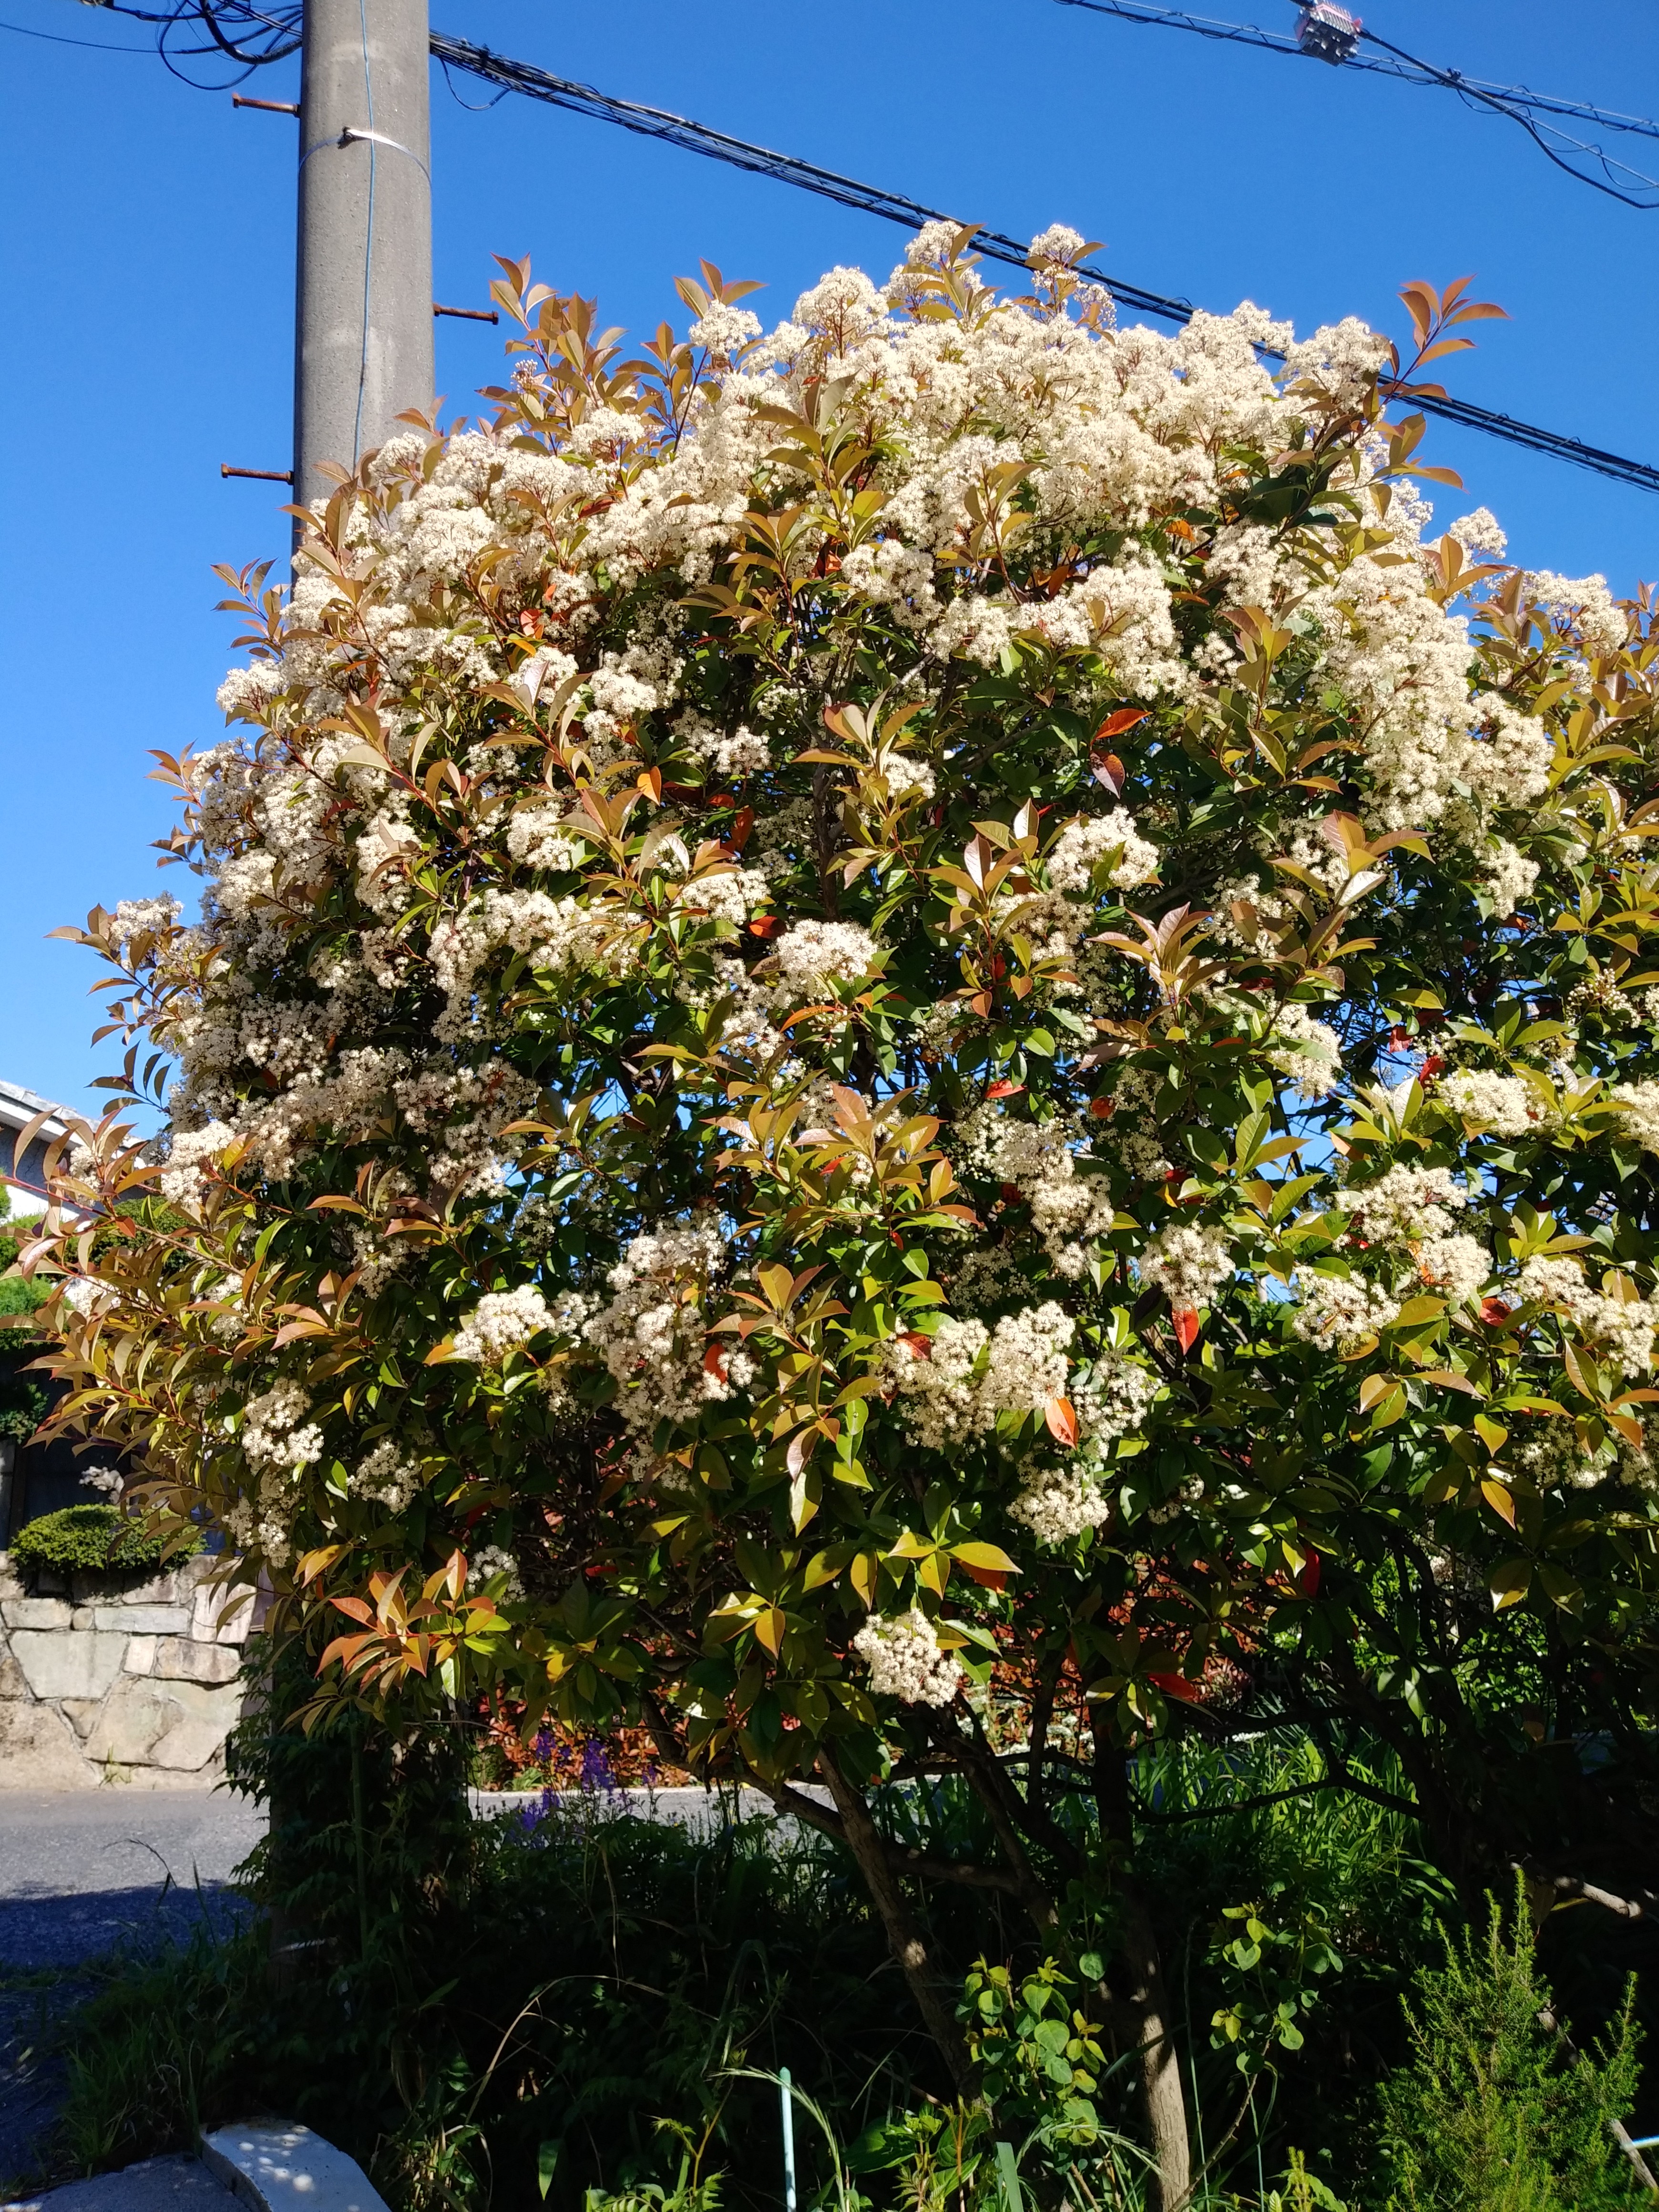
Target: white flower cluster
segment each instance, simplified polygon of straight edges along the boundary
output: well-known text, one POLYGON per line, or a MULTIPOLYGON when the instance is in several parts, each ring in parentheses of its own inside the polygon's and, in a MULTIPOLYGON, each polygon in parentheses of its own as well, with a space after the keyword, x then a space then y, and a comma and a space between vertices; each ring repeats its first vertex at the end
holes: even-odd
POLYGON ((507 824, 506 841, 508 855, 523 866, 539 872, 564 873, 580 868, 587 856, 588 846, 566 817, 566 809, 556 802, 541 801, 517 809, 507 824))
POLYGON ((125 947, 135 938, 167 932, 172 928, 182 910, 179 902, 166 895, 139 900, 118 902, 113 910, 112 936, 125 947))
POLYGON ((1121 1346, 1109 1346, 1095 1354, 1086 1370, 1073 1376, 1069 1391, 1085 1443, 1092 1438, 1103 1443, 1136 1432, 1161 1387, 1156 1376, 1133 1358, 1121 1346))
POLYGON ((1294 1333, 1322 1350, 1340 1349, 1393 1323, 1401 1310, 1401 1301, 1362 1276, 1340 1274, 1310 1268, 1297 1268, 1295 1277, 1300 1302, 1291 1321, 1294 1333))
POLYGON ((303 1390, 295 1383, 283 1380, 246 1401, 237 1440, 243 1455, 252 1467, 293 1472, 318 1459, 324 1447, 320 1428, 305 1420, 312 1407, 303 1390))
POLYGON ((1291 1080, 1297 1093, 1310 1101, 1326 1097, 1337 1089, 1342 1074, 1340 1041, 1334 1029, 1316 1018, 1302 1001, 1288 1001, 1274 1018, 1270 1040, 1269 1064, 1291 1080))
POLYGON ((1507 1139, 1527 1134, 1547 1120, 1546 1111, 1524 1079, 1486 1070, 1452 1069, 1438 1079, 1435 1097, 1469 1124, 1507 1139))
POLYGON ((1193 1310, 1208 1303, 1215 1291, 1235 1272, 1230 1245, 1218 1231, 1191 1224, 1175 1224, 1164 1229, 1139 1255, 1139 1267, 1144 1281, 1164 1291, 1174 1309, 1193 1310))
POLYGON ((795 923, 778 937, 772 946, 771 957, 779 986, 786 995, 822 991, 831 985, 855 983, 867 976, 878 951, 870 933, 859 924, 806 919, 795 923))
POLYGON ((159 1181, 162 1195, 172 1204, 184 1211, 198 1212, 205 1200, 209 1187, 207 1163, 218 1159, 234 1140, 236 1132, 222 1122, 213 1121, 198 1129, 174 1129, 169 1140, 167 1160, 159 1181))
POLYGON ((1468 1305, 1483 1291, 1492 1273, 1492 1255, 1477 1238, 1462 1233, 1430 1235, 1422 1241, 1416 1255, 1421 1279, 1455 1306, 1468 1305))
POLYGON ((1032 1225, 1042 1240, 1057 1273, 1067 1278, 1079 1278, 1086 1268, 1091 1243, 1110 1232, 1115 1212, 1106 1178, 1081 1174, 1068 1125, 1057 1119, 1046 1121, 1021 1121, 988 1103, 963 1125, 961 1134, 965 1155, 978 1170, 1018 1188, 1031 1208, 1032 1225))
POLYGON ((501 1585, 491 1594, 512 1602, 523 1598, 524 1587, 518 1564, 512 1553, 503 1547, 487 1544, 476 1549, 468 1561, 468 1584, 475 1590, 487 1588, 491 1583, 501 1585))
POLYGON ((1617 1119, 1621 1129, 1644 1149, 1659 1152, 1659 1082, 1650 1079, 1635 1083, 1613 1085, 1608 1096, 1618 1110, 1617 1119))
POLYGON ((739 1347, 710 1352, 706 1310, 711 1286, 727 1265, 727 1243, 718 1222, 707 1214, 680 1224, 669 1224, 633 1238, 608 1279, 613 1298, 586 1322, 584 1338, 598 1351, 617 1384, 617 1409, 635 1441, 634 1466, 643 1475, 656 1467, 653 1436, 660 1424, 691 1419, 705 1405, 725 1401, 746 1387, 757 1373, 753 1358, 739 1347))
POLYGON ((510 1352, 522 1347, 538 1334, 555 1328, 555 1316, 535 1285, 526 1284, 510 1291, 486 1293, 453 1334, 453 1347, 457 1358, 483 1365, 499 1364, 510 1352))
POLYGON ((1534 890, 1540 865, 1521 853, 1516 846, 1498 837, 1489 844, 1480 868, 1480 876, 1498 918, 1507 918, 1527 903, 1534 890))
POLYGON ((1103 816, 1072 822, 1061 830, 1046 856, 1050 881, 1055 889, 1070 896, 1085 899, 1092 896, 1092 874, 1097 866, 1110 860, 1108 879, 1113 887, 1122 890, 1155 880, 1160 860, 1158 848, 1139 836, 1133 817, 1124 809, 1114 809, 1103 816))
POLYGON ((934 1625, 918 1609, 914 1607, 906 1613, 889 1618, 873 1613, 852 1639, 852 1648, 869 1668, 871 1689, 878 1696, 896 1697, 902 1703, 941 1707, 952 1703, 963 1673, 959 1662, 941 1649, 934 1625))
POLYGON ((725 732, 712 727, 692 717, 686 717, 678 726, 679 732, 709 766, 720 782, 735 782, 765 772, 772 764, 772 749, 768 738, 740 724, 733 732, 725 732))
POLYGON ((1448 533, 1470 552, 1500 560, 1507 550, 1507 536, 1492 511, 1483 506, 1449 524, 1448 533))
POLYGON ((1576 580, 1549 571, 1527 571, 1522 577, 1522 595, 1544 605, 1558 621, 1571 622, 1591 653, 1604 654, 1614 652, 1624 643, 1627 632, 1626 618, 1613 599, 1604 576, 1599 574, 1576 580))
POLYGON ((1048 1302, 999 1320, 992 1331, 978 1320, 946 1317, 923 1352, 907 1337, 895 1338, 887 1347, 890 1374, 904 1404, 907 1429, 917 1443, 936 1451, 993 1432, 1002 1413, 1040 1412, 1050 1399, 1065 1395, 1074 1323, 1057 1304, 1048 1302))
POLYGON ((1590 1285, 1579 1261, 1570 1256, 1535 1255, 1523 1262, 1516 1285, 1524 1299, 1548 1307, 1564 1317, 1575 1333, 1608 1348, 1627 1377, 1650 1367, 1658 1315, 1652 1305, 1632 1295, 1629 1299, 1608 1295, 1590 1285))
POLYGON ((1370 1245, 1410 1245, 1425 1237, 1439 1237, 1446 1232, 1448 1214, 1466 1206, 1467 1194, 1444 1167, 1424 1169, 1395 1164, 1376 1181, 1346 1187, 1340 1203, 1350 1218, 1349 1237, 1370 1245))
POLYGON ((349 1484, 353 1494, 366 1496, 386 1506, 394 1514, 400 1512, 421 1487, 421 1470, 416 1462, 405 1456, 394 1439, 387 1436, 376 1443, 353 1471, 349 1484))
POLYGON ((1038 1543, 1048 1546, 1070 1540, 1089 1528, 1102 1526, 1110 1516, 1111 1503, 1101 1486, 1096 1469, 1069 1461, 1036 1468, 1008 1508, 1011 1516, 1029 1527, 1038 1543))

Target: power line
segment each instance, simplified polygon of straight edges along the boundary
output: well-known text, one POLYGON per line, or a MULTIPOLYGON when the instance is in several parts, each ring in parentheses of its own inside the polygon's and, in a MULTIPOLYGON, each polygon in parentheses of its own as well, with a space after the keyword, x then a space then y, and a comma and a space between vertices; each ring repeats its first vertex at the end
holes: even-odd
MULTIPOLYGON (((430 51, 441 64, 519 93, 775 179, 913 229, 924 222, 951 219, 909 198, 734 137, 661 109, 623 100, 434 31, 430 51)), ((1411 404, 1427 413, 1641 488, 1659 492, 1659 469, 1461 400, 1413 397, 1411 404)), ((1190 302, 1136 286, 1089 264, 1080 273, 1106 289, 1121 305, 1183 326, 1196 312, 1190 302)), ((1027 247, 1008 235, 982 229, 976 233, 975 246, 988 259, 1025 269, 1027 247)))
MULTIPOLYGON (((652 106, 628 101, 442 33, 432 32, 429 50, 447 72, 453 68, 502 88, 808 191, 910 229, 926 222, 953 219, 913 199, 733 137, 652 106)), ((290 52, 299 19, 298 0, 282 0, 268 13, 249 0, 179 0, 165 10, 150 11, 116 0, 91 0, 91 3, 161 26, 157 42, 191 15, 204 19, 217 47, 251 67, 290 52), (231 18, 234 37, 226 36, 216 16, 231 18), (263 37, 270 51, 258 54, 255 39, 263 37)), ((1427 414, 1646 490, 1659 491, 1659 468, 1464 401, 1413 395, 1411 404, 1427 414)), ((1120 305, 1183 327, 1197 311, 1183 298, 1159 294, 1085 264, 1080 273, 1104 288, 1120 305)), ((986 258, 1024 270, 1027 248, 1007 234, 981 229, 975 245, 986 258)), ((1131 20, 1163 20, 1174 11, 1150 9, 1137 0, 1064 0, 1111 13, 1133 11, 1131 20)), ((1216 33, 1246 35, 1242 27, 1221 25, 1216 33)), ((1190 17, 1182 21, 1201 26, 1210 19, 1190 17)), ((1265 43, 1275 34, 1255 33, 1265 43)))
MULTIPOLYGON (((914 230, 926 222, 950 219, 906 196, 862 183, 794 157, 745 142, 665 111, 609 95, 434 30, 430 38, 431 52, 441 63, 532 98, 660 140, 755 174, 764 175, 914 230)), ((1184 325, 1195 312, 1192 304, 1088 269, 1091 279, 1107 286, 1120 303, 1184 325)), ((1010 236, 981 228, 975 234, 975 247, 988 258, 1026 270, 1028 247, 1010 236)))
POLYGON ((1412 84, 1451 91, 1469 105, 1516 122, 1554 164, 1583 183, 1641 212, 1659 209, 1659 181, 1544 119, 1553 115, 1591 124, 1603 130, 1659 140, 1659 122, 1519 87, 1499 84, 1422 60, 1354 21, 1352 38, 1338 57, 1309 51, 1295 36, 1152 4, 1152 0, 1058 0, 1060 4, 1140 25, 1182 30, 1216 41, 1244 45, 1298 59, 1314 59, 1412 84), (1600 177, 1585 173, 1590 166, 1602 172, 1600 177))
POLYGON ((116 45, 74 38, 0 21, 0 30, 91 51, 138 54, 152 52, 153 49, 148 46, 116 45))
POLYGON ((172 74, 197 89, 225 89, 245 81, 256 68, 286 58, 301 49, 303 0, 280 0, 268 11, 252 0, 173 0, 157 9, 131 4, 131 0, 85 0, 85 3, 155 26, 155 50, 172 74), (205 59, 218 65, 212 82, 206 82, 179 64, 205 59))

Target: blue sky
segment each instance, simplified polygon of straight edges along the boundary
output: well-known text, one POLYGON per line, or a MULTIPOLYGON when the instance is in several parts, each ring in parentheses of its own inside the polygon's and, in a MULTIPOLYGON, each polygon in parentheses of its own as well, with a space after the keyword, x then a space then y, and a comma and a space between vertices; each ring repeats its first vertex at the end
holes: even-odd
MULTIPOLYGON (((1061 219, 1107 242, 1108 270, 1222 310, 1247 296, 1305 328, 1351 312, 1398 331, 1400 282, 1468 275, 1510 312, 1446 372, 1462 397, 1656 461, 1658 215, 1632 212, 1557 173, 1514 125, 1475 116, 1448 95, 1091 15, 1042 0, 839 0, 836 9, 755 8, 750 0, 509 11, 495 0, 432 0, 435 25, 620 94, 665 106, 1022 236, 1061 219)), ((103 53, 0 31, 0 387, 11 429, 0 448, 0 1075, 75 1105, 94 1104, 90 957, 44 933, 118 897, 191 889, 181 870, 155 875, 149 845, 171 820, 148 752, 212 743, 222 727, 212 696, 230 655, 210 563, 283 556, 282 488, 220 481, 219 463, 280 468, 289 463, 295 125, 176 83, 150 52, 103 53)), ((451 303, 484 304, 493 253, 531 254, 539 277, 599 296, 608 319, 639 331, 678 312, 671 280, 704 256, 769 288, 750 305, 776 319, 826 266, 856 261, 880 277, 899 256, 902 234, 884 222, 510 95, 487 113, 465 112, 434 74, 436 291, 451 303)), ((1367 21, 1395 43, 1475 75, 1659 114, 1659 17, 1644 0, 1372 0, 1367 21)), ((1518 557, 1576 574, 1600 568, 1618 590, 1659 574, 1659 499, 1471 434, 1435 430, 1430 458, 1461 469, 1468 489, 1440 494, 1443 520, 1483 502, 1499 514, 1518 557)), ((501 336, 484 325, 439 325, 439 380, 453 413, 501 371, 501 336)), ((0 19, 66 36, 142 46, 141 27, 65 0, 0 0, 0 19)), ((1290 28, 1290 0, 1202 0, 1205 11, 1290 28)), ((246 88, 265 97, 295 97, 297 61, 246 88)))

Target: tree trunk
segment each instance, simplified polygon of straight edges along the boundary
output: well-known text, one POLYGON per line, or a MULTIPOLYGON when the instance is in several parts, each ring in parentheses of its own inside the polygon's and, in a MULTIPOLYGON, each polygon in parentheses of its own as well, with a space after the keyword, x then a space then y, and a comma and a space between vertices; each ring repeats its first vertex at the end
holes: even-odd
MULTIPOLYGON (((1148 2183, 1146 2212, 1183 2212, 1190 2199, 1192 2181, 1188 2132, 1179 2058, 1155 1931, 1139 1887, 1121 1862, 1112 1878, 1121 1910, 1119 1951, 1121 1975, 1114 1978, 1115 1990, 1134 2042, 1138 2082, 1148 2144, 1156 2166, 1148 2183)), ((1133 1844, 1133 1809, 1123 1747, 1115 1741, 1107 1714, 1095 1708, 1093 1780, 1103 1836, 1127 1848, 1133 1844)))
POLYGON ((862 1790, 846 1779, 827 1746, 819 1747, 818 1764, 842 1820, 846 1840, 882 1919, 894 1957, 900 1966, 926 2025, 945 2059, 958 2096, 967 2100, 975 2093, 975 2072, 953 2004, 932 1966, 922 1936, 868 1809, 862 1790))

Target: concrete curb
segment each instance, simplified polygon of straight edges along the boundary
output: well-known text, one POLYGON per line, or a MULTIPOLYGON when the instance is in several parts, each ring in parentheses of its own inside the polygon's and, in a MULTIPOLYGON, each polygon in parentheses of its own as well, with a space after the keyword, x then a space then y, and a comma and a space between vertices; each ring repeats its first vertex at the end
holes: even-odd
POLYGON ((383 2212, 391 2211, 352 2159, 307 2129, 273 2119, 219 2129, 202 2139, 200 2157, 210 2172, 254 2212, 383 2212))

